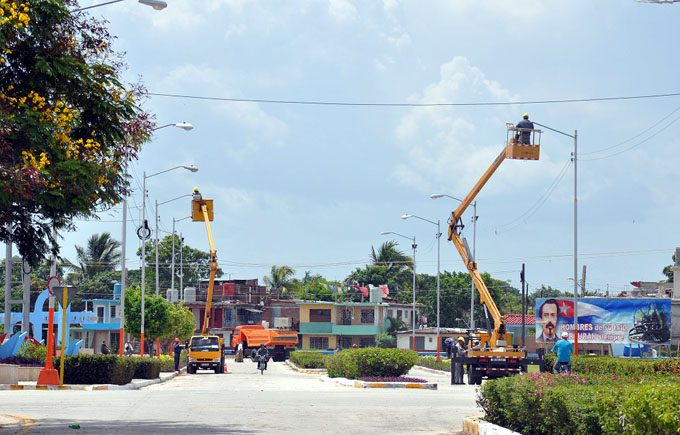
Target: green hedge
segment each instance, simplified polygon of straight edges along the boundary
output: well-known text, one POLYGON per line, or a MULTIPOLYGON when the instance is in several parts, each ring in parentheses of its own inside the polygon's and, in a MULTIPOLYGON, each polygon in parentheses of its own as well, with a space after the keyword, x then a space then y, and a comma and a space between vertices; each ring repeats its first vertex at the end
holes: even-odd
POLYGON ((154 379, 159 378, 161 370, 162 363, 158 358, 130 357, 128 358, 133 362, 135 369, 133 379, 154 379))
POLYGON ((290 354, 291 361, 299 367, 313 369, 320 369, 326 367, 326 355, 317 352, 301 351, 295 351, 290 354))
POLYGON ((371 376, 388 377, 397 377, 405 375, 415 364, 418 356, 415 352, 399 349, 387 349, 370 347, 368 348, 352 349, 344 350, 336 354, 327 357, 327 367, 329 377, 344 377, 350 379, 355 379, 359 377, 371 376))
POLYGON ((449 372, 451 371, 451 359, 443 359, 439 362, 436 361, 436 357, 422 356, 418 356, 416 364, 417 365, 433 369, 449 372))
MULTIPOLYGON (((65 367, 64 372, 64 384, 112 384, 123 385, 131 382, 135 373, 135 362, 129 358, 120 358, 114 355, 84 355, 66 356, 64 362, 65 367)), ((60 365, 60 357, 57 357, 54 362, 55 368, 59 369, 60 365)))
MULTIPOLYGON (((594 356, 581 355, 572 357, 572 368, 574 372, 584 375, 606 375, 615 374, 619 376, 634 375, 659 374, 678 374, 680 369, 680 359, 674 358, 652 359, 628 358, 623 358, 607 356, 594 356)), ((550 353, 545 355, 546 370, 551 371, 556 359, 555 354, 550 353)))
POLYGON ((647 375, 632 381, 613 375, 590 379, 576 375, 554 375, 546 373, 514 376, 483 383, 476 403, 484 410, 486 420, 526 435, 551 434, 561 435, 582 434, 666 434, 677 433, 680 423, 680 378, 672 375, 647 375))

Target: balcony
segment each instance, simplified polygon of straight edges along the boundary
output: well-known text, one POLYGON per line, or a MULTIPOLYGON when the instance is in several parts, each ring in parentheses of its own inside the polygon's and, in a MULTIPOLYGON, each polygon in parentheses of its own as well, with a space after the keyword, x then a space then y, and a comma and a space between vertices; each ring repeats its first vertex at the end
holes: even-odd
POLYGON ((300 334, 332 334, 334 325, 329 322, 300 322, 300 334))
POLYGON ((300 334, 316 334, 339 335, 360 335, 373 336, 379 334, 381 331, 378 325, 371 324, 361 325, 338 325, 326 322, 300 322, 300 334))

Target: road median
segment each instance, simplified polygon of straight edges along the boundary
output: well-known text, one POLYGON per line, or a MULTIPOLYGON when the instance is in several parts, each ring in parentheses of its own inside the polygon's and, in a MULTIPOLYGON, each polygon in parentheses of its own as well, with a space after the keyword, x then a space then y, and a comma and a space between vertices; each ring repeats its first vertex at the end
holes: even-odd
POLYGON ((0 391, 20 391, 24 390, 29 391, 51 391, 55 390, 62 391, 66 390, 79 391, 97 391, 120 390, 137 390, 152 385, 168 381, 173 379, 181 373, 186 372, 186 368, 182 368, 179 372, 163 372, 159 378, 151 379, 134 379, 129 383, 124 385, 102 384, 82 385, 72 384, 51 386, 37 385, 35 383, 15 384, 0 384, 0 391))

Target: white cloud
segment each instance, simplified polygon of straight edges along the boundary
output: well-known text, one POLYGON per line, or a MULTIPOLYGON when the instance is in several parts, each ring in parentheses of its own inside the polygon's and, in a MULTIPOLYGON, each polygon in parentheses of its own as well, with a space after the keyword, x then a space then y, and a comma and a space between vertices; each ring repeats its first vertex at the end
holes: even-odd
MULTIPOLYGON (((452 189, 457 192, 467 191, 501 151, 506 137, 504 123, 511 115, 506 108, 485 110, 483 117, 475 110, 439 106, 414 108, 401 119, 395 130, 395 134, 407 156, 407 161, 394 169, 393 176, 402 183, 423 191, 432 191, 440 189, 452 189)), ((448 103, 466 101, 511 101, 518 98, 496 81, 487 78, 483 72, 463 57, 455 57, 440 67, 440 80, 425 87, 421 92, 410 97, 409 101, 416 103, 448 103)), ((536 182, 536 179, 556 174, 560 168, 551 162, 549 157, 543 150, 541 162, 519 162, 505 163, 505 167, 514 166, 498 173, 490 183, 488 190, 499 191, 536 182)))
POLYGON ((350 22, 357 21, 359 17, 358 11, 352 2, 348 0, 329 0, 329 4, 328 11, 329 15, 335 20, 342 23, 346 22, 350 22))
POLYGON ((378 58, 374 59, 374 65, 377 70, 382 71, 386 70, 389 66, 394 64, 395 62, 394 58, 390 56, 381 56, 378 58))

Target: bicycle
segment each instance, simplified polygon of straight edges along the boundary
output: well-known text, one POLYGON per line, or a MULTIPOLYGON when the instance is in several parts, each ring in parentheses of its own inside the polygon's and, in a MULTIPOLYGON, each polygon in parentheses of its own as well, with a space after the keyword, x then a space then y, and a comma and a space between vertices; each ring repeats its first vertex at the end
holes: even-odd
POLYGON ((552 371, 556 374, 563 373, 571 373, 571 364, 567 362, 557 362, 554 367, 552 371))
POLYGON ((262 358, 258 358, 258 364, 257 368, 261 371, 261 375, 263 375, 264 372, 267 368, 267 363, 269 359, 269 357, 260 357, 262 358))

